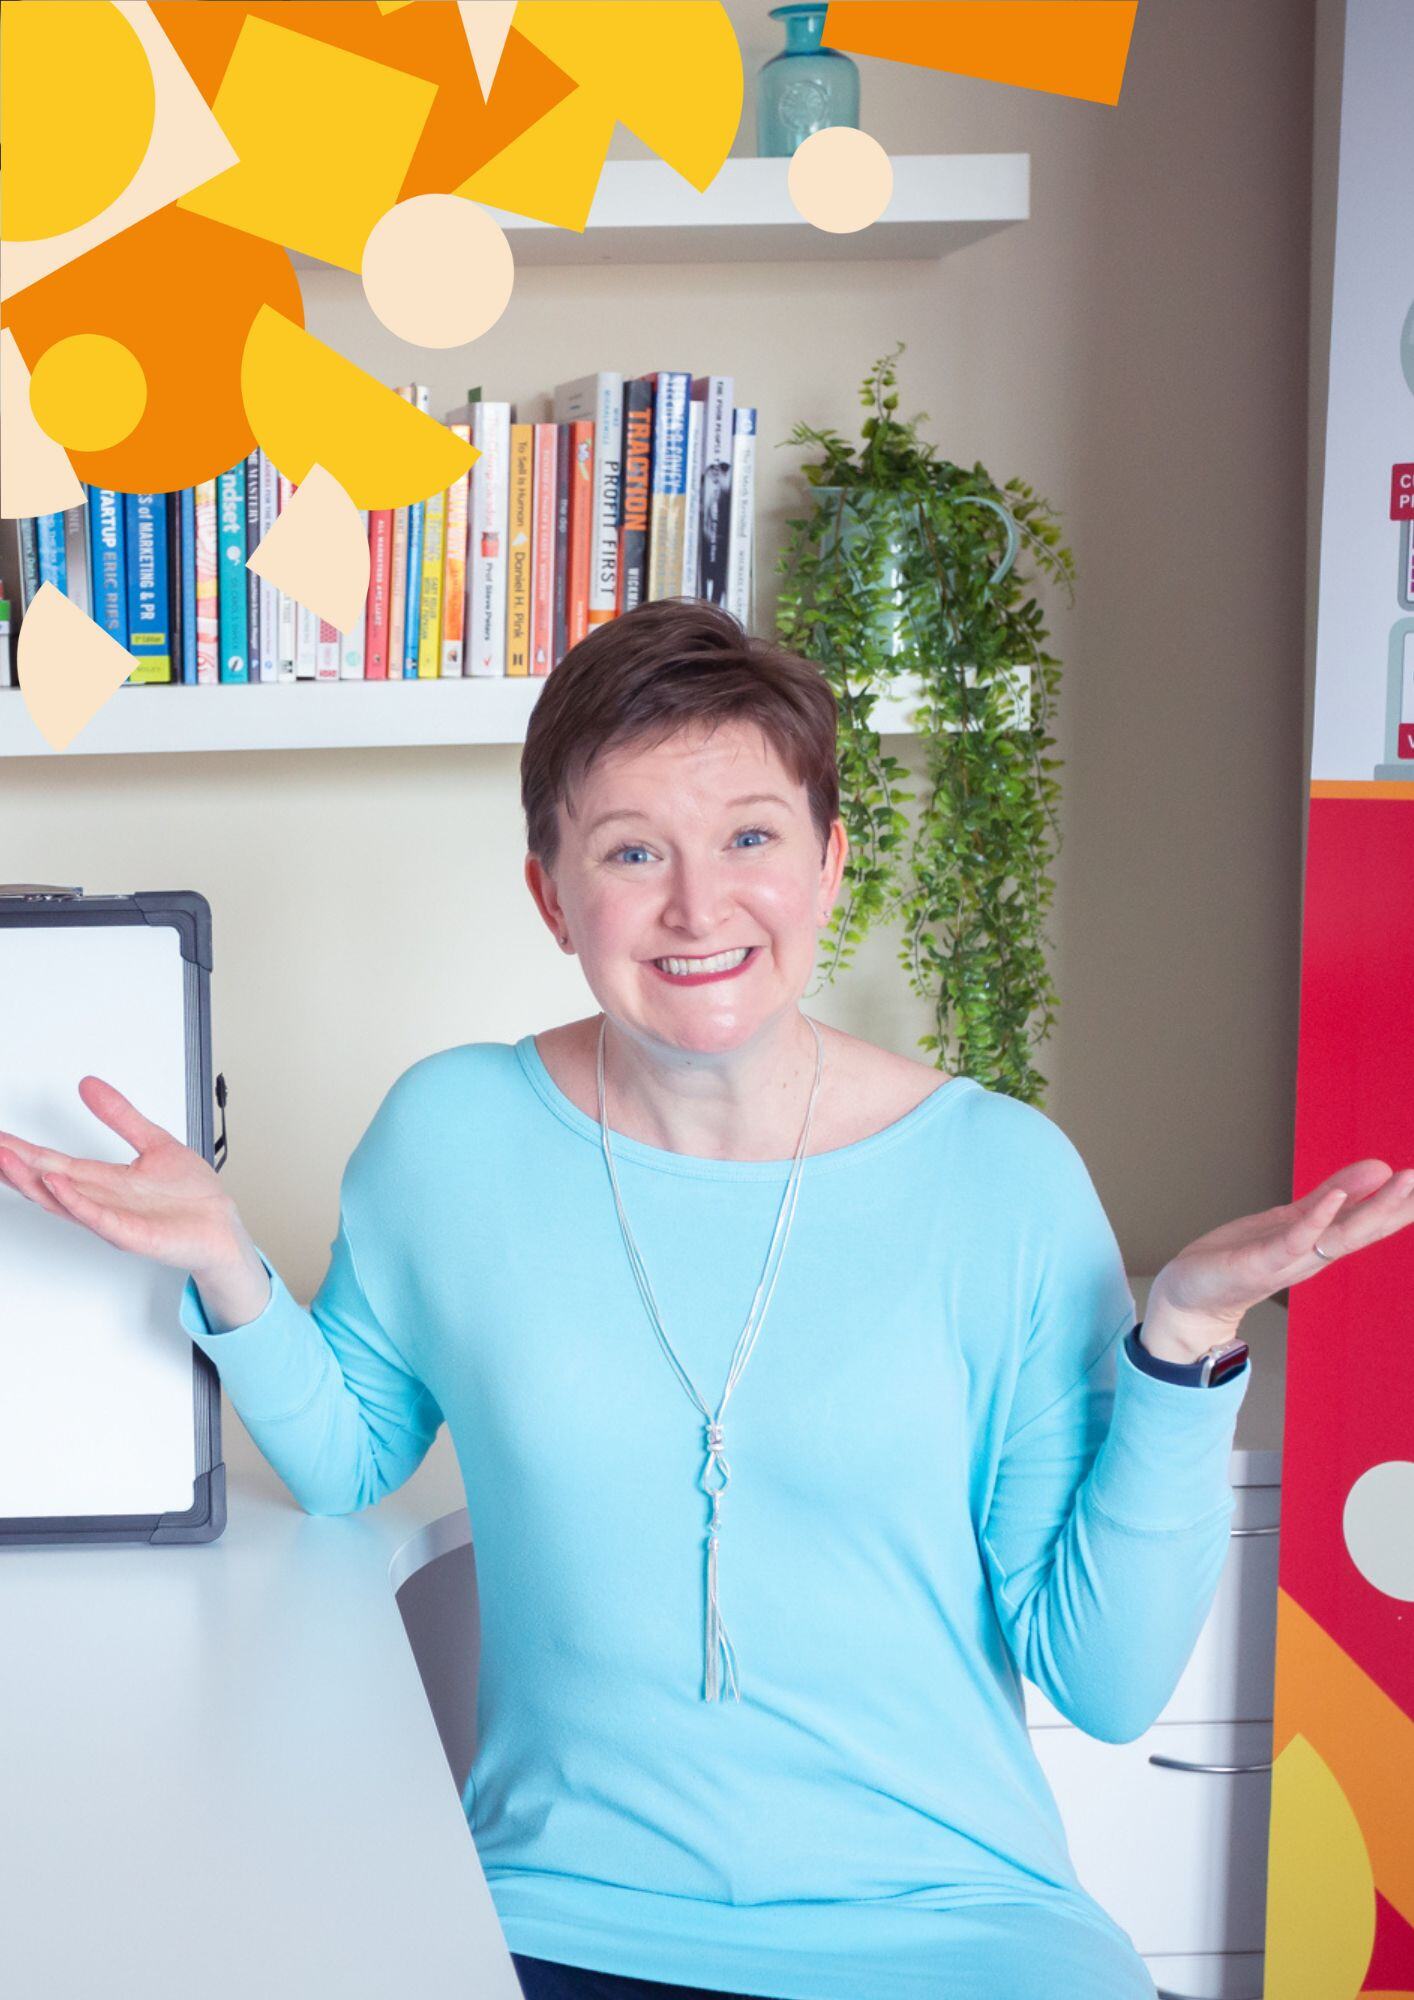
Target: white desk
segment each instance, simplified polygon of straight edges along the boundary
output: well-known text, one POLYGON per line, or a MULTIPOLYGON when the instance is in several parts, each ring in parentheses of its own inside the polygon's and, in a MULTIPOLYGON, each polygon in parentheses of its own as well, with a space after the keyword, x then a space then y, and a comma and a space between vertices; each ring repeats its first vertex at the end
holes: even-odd
MULTIPOLYGON (((304 1515, 226 1404, 222 1415, 230 1518, 213 1545, 11 1550, 0 1556, 0 1983, 19 2000, 382 2000, 522 2000, 449 1767, 469 1761, 475 1662, 474 1576, 460 1472, 445 1427, 415 1477, 372 1510, 336 1519, 304 1515), (449 1745, 445 1753, 416 1662, 420 1656, 449 1745)), ((1233 1477, 1262 1485, 1279 1479, 1284 1315, 1270 1305, 1250 1317, 1257 1373, 1240 1419, 1233 1477)), ((1142 1309, 1148 1282, 1132 1279, 1142 1309)))
POLYGON ((17 2000, 387 2000, 522 2000, 398 1608, 391 1567, 401 1547, 430 1520, 465 1505, 459 1470, 445 1428, 414 1478, 374 1509, 344 1518, 304 1515, 226 1405, 223 1424, 230 1513, 224 1535, 211 1545, 11 1550, 0 1556, 0 1985, 17 2000))

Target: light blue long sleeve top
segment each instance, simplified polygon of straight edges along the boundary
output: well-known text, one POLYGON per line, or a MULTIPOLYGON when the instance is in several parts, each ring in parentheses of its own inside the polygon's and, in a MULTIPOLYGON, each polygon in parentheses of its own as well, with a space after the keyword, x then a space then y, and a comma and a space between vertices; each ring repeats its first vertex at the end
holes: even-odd
MULTIPOLYGON (((1164 1382, 1135 1367, 1122 1342, 1137 1317, 1116 1240, 1081 1155, 1048 1115, 961 1075, 880 1133, 806 1159, 793 1231, 764 1327, 722 1418, 731 1479, 721 1509, 718 1595, 736 1659, 740 1700, 704 1701, 704 1424, 657 1344, 622 1243, 597 1124, 558 1090, 530 1037, 452 1047, 415 1063, 392 1084, 345 1169, 330 1267, 307 1311, 270 1266, 271 1300, 255 1321, 216 1333, 189 1278, 179 1312, 259 1447, 309 1513, 338 1515, 374 1504, 413 1473, 445 1418, 465 1478, 482 1625, 475 1756, 462 1802, 510 1949, 629 1976, 810 2000, 906 2000, 944 1990, 949 1912, 976 1905, 1045 1904, 1122 1938, 1075 1877, 1058 1811, 1026 1732, 1023 1674, 1077 1727, 1107 1741, 1130 1741, 1156 1720, 1188 1659, 1220 1579, 1233 1503, 1227 1463, 1251 1365, 1215 1390, 1164 1382)), ((711 1160, 617 1137, 613 1145, 624 1202, 675 1351, 709 1407, 716 1410, 776 1220, 790 1162, 711 1160)))

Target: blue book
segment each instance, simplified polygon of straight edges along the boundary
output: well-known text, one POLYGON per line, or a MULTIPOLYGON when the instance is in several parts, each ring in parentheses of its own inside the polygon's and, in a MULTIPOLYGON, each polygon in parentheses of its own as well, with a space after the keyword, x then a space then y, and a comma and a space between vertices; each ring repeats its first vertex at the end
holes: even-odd
POLYGON ((166 682, 172 678, 168 618, 169 584, 165 494, 124 494, 127 593, 129 630, 128 648, 137 662, 129 678, 133 683, 166 682))
POLYGON ((48 582, 62 593, 67 594, 67 565, 65 545, 65 526, 62 511, 36 517, 40 584, 48 582))
POLYGON ((94 592, 93 618, 99 627, 127 649, 130 636, 127 607, 124 497, 116 492, 88 485, 88 522, 90 537, 90 563, 94 592))
POLYGON ((195 488, 186 488, 180 494, 180 593, 182 612, 181 680, 183 684, 195 684, 197 679, 196 604, 196 547, 195 488))
POLYGON ((403 678, 417 678, 419 667, 419 642, 425 502, 417 502, 408 506, 408 556, 403 674, 403 678))
POLYGON ((219 680, 223 683, 249 683, 246 569, 245 458, 217 478, 217 511, 219 634, 220 651, 219 680))

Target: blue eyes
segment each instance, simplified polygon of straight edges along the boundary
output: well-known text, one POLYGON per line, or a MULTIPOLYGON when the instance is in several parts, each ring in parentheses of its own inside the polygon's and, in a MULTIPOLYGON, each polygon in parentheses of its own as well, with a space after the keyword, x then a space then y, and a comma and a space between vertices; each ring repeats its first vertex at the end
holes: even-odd
MULTIPOLYGON (((748 827, 739 831, 735 838, 740 839, 753 835, 763 842, 776 838, 770 830, 760 827, 748 827)), ((643 854, 648 852, 647 848, 639 844, 626 844, 607 857, 612 860, 617 859, 627 854, 643 854)))

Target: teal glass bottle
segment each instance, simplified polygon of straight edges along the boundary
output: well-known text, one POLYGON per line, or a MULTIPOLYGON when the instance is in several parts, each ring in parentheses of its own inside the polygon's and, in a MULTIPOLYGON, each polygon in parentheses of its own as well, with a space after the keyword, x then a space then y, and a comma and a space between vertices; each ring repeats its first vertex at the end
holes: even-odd
POLYGON ((757 153, 764 157, 789 157, 814 131, 833 126, 859 127, 860 72, 847 55, 820 45, 827 9, 826 0, 799 0, 770 8, 770 18, 783 20, 787 47, 763 65, 757 79, 757 153))

